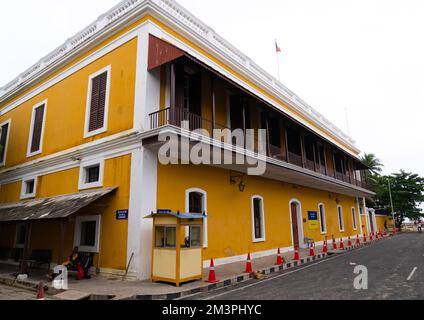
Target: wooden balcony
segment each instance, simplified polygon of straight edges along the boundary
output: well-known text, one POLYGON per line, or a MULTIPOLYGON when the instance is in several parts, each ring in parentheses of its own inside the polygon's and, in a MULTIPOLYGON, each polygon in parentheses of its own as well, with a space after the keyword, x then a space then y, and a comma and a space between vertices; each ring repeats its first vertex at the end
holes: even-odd
MULTIPOLYGON (((213 137, 213 129, 220 129, 222 130, 227 129, 231 131, 231 128, 217 123, 185 110, 177 108, 166 108, 150 114, 150 126, 151 130, 157 129, 168 125, 172 125, 178 127, 182 127, 182 122, 188 122, 190 131, 201 129, 206 130, 211 138, 213 137)), ((367 190, 372 190, 370 185, 365 182, 357 180, 347 175, 337 171, 335 172, 334 176, 330 176, 326 167, 312 160, 307 159, 296 153, 285 151, 280 147, 270 144, 266 148, 268 157, 275 159, 291 164, 292 164, 325 176, 334 178, 337 180, 360 187, 367 190)), ((235 144, 235 142, 230 143, 235 144)))

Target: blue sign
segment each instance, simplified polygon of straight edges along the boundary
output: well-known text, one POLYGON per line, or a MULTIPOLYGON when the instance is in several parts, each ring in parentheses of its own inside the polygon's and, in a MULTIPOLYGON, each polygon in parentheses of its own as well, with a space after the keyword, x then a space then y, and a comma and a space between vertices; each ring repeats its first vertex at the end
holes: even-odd
POLYGON ((157 214, 172 213, 172 210, 168 209, 158 209, 157 212, 157 214))
POLYGON ((318 213, 314 211, 309 211, 308 214, 308 220, 312 221, 317 220, 318 220, 318 213))
POLYGON ((129 212, 129 210, 127 209, 123 210, 117 210, 116 213, 116 219, 119 220, 128 220, 129 212))

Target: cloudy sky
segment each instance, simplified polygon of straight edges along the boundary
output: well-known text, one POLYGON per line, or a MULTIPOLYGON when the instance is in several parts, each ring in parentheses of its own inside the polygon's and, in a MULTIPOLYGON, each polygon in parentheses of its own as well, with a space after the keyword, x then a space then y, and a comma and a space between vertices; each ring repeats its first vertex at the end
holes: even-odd
MULTIPOLYGON (((376 154, 385 164, 385 172, 389 173, 403 169, 416 172, 424 175, 423 121, 424 111, 424 2, 419 0, 256 0, 217 0, 210 2, 198 0, 180 0, 179 2, 273 75, 277 76, 274 41, 276 37, 283 52, 280 57, 282 82, 357 141, 357 146, 365 152, 376 154)), ((13 1, 3 1, 0 6, 1 49, 0 54, 0 85, 5 84, 117 3, 117 0, 22 0, 18 3, 13 1)))

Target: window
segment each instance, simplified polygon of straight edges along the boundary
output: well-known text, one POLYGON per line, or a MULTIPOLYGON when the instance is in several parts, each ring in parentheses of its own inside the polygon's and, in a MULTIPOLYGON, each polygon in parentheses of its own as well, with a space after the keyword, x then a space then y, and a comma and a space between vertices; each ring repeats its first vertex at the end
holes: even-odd
POLYGON ((208 230, 207 207, 207 194, 204 190, 196 188, 191 188, 193 189, 186 190, 186 210, 188 213, 203 214, 207 217, 203 221, 204 225, 203 234, 203 246, 206 248, 208 245, 208 230))
POLYGON ((352 208, 352 215, 353 229, 356 230, 357 230, 357 223, 356 216, 356 212, 355 208, 352 208))
POLYGON ((109 98, 110 86, 110 81, 111 67, 109 66, 90 76, 89 80, 86 113, 85 133, 84 137, 86 138, 105 132, 107 129, 107 122, 109 98))
POLYGON ((94 183, 99 181, 100 165, 95 165, 85 169, 86 171, 86 179, 85 183, 94 183))
POLYGON ((253 198, 252 196, 252 214, 253 236, 253 242, 260 242, 265 241, 265 228, 264 217, 263 198, 258 196, 254 196, 253 198))
POLYGON ((22 223, 21 224, 17 224, 16 228, 15 243, 15 248, 23 248, 25 244, 25 242, 27 231, 27 225, 22 223))
POLYGON ((22 180, 21 195, 21 199, 23 199, 34 198, 36 193, 36 184, 37 178, 35 177, 30 177, 32 178, 27 178, 22 180))
POLYGON ((187 248, 194 247, 201 247, 201 227, 199 226, 185 226, 185 244, 182 246, 187 248))
POLYGON ((344 226, 343 213, 341 205, 340 207, 339 205, 337 209, 338 211, 338 216, 339 226, 340 232, 344 232, 344 226))
POLYGON ((46 112, 47 100, 34 106, 32 112, 30 131, 29 136, 27 154, 27 158, 41 153, 42 149, 43 136, 45 123, 46 112))
POLYGON ((100 228, 100 223, 101 219, 100 215, 95 215, 91 216, 77 216, 75 224, 75 229, 74 246, 77 246, 81 252, 91 252, 95 253, 99 252, 100 228))
POLYGON ((319 212, 320 226, 320 230, 322 234, 323 234, 327 233, 326 226, 325 205, 321 204, 319 206, 319 212))
POLYGON ((0 125, 0 166, 4 165, 6 161, 6 157, 8 141, 11 120, 8 120, 0 125))
POLYGON ((91 162, 86 162, 81 165, 80 170, 79 189, 86 189, 99 187, 103 186, 104 161, 97 161, 91 162))
POLYGON ((95 246, 95 242, 96 242, 95 238, 96 232, 96 221, 83 221, 85 222, 81 222, 81 231, 80 246, 89 247, 91 247, 95 246))
POLYGON ((175 248, 176 246, 176 227, 160 226, 156 226, 155 231, 155 247, 158 248, 175 248))

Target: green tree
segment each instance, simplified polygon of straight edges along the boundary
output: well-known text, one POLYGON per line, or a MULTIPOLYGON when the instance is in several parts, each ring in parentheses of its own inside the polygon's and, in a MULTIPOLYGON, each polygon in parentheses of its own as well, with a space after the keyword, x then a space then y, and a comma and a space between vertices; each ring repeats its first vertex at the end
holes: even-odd
POLYGON ((362 162, 370 168, 369 172, 370 174, 381 173, 383 165, 380 159, 379 159, 372 153, 369 154, 365 153, 363 157, 361 159, 362 162))
POLYGON ((396 226, 400 228, 405 217, 415 220, 424 216, 420 207, 420 204, 424 202, 424 179, 417 174, 406 172, 401 169, 400 173, 396 173, 388 176, 376 176, 376 186, 375 190, 376 194, 375 202, 378 210, 388 213, 392 212, 389 191, 389 180, 391 186, 393 205, 395 214, 396 226))

